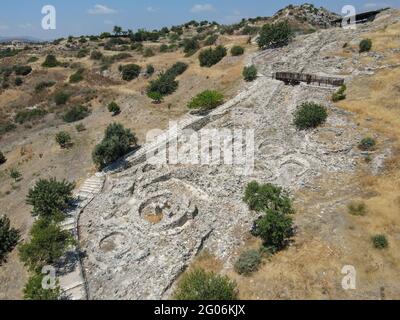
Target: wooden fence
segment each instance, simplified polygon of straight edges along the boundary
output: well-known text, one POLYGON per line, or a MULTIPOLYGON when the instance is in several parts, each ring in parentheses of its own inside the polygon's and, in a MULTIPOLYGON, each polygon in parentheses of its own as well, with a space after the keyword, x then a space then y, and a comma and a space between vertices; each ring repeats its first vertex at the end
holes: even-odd
POLYGON ((282 81, 286 84, 297 85, 303 82, 309 84, 328 85, 340 87, 344 84, 344 79, 340 78, 331 77, 327 77, 315 75, 301 73, 287 72, 278 72, 273 74, 274 79, 282 81))

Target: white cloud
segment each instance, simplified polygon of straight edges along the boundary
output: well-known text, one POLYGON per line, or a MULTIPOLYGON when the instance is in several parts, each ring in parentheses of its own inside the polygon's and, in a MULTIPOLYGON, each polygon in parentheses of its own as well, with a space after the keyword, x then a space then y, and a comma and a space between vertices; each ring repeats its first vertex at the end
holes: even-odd
POLYGON ((211 12, 216 11, 213 5, 209 4, 197 4, 193 6, 191 10, 192 13, 211 12))
POLYGON ((96 4, 94 7, 88 10, 88 13, 94 15, 99 15, 114 14, 118 12, 114 9, 107 7, 106 5, 96 4))
POLYGON ((145 9, 149 12, 155 12, 159 10, 160 9, 150 6, 145 9))

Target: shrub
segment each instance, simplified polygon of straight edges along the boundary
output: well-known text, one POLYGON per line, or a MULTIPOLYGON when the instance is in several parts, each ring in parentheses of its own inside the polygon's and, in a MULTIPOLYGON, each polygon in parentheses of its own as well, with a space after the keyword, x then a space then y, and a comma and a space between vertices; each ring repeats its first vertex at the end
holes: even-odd
POLYGON ((54 55, 50 54, 48 55, 47 55, 45 60, 42 66, 46 68, 51 68, 56 67, 60 64, 59 63, 54 55))
POLYGON ((342 85, 339 90, 332 95, 332 101, 335 102, 337 102, 346 99, 346 95, 345 92, 347 89, 346 85, 342 85))
POLYGON ((20 124, 31 121, 43 118, 47 113, 45 110, 38 108, 39 109, 23 110, 18 112, 15 117, 15 122, 16 122, 20 124))
POLYGON ((62 91, 59 91, 55 93, 54 100, 57 106, 61 105, 65 105, 69 99, 70 98, 70 94, 66 92, 62 91))
POLYGON ((204 44, 207 46, 209 46, 214 45, 217 41, 218 39, 218 35, 211 35, 206 39, 204 44))
POLYGON ((267 210, 277 210, 285 214, 290 214, 294 213, 292 206, 292 202, 288 195, 288 193, 280 187, 276 186, 272 184, 264 184, 260 185, 257 181, 253 181, 246 186, 245 193, 243 200, 249 207, 252 210, 259 211, 259 212, 267 210))
POLYGON ((155 55, 152 49, 150 48, 145 48, 145 50, 143 52, 143 56, 146 57, 151 57, 155 55))
POLYGON ((188 66, 188 64, 182 62, 178 62, 176 63, 166 71, 167 76, 170 76, 174 78, 182 74, 187 70, 188 66))
POLYGON ((112 101, 114 102, 111 102, 108 106, 108 111, 112 113, 113 113, 114 116, 118 115, 119 113, 120 115, 121 110, 119 106, 116 102, 112 101))
POLYGON ((267 209, 266 214, 255 222, 255 227, 253 231, 253 234, 260 237, 263 241, 263 245, 265 246, 273 252, 276 252, 286 247, 289 241, 292 237, 294 233, 293 228, 293 221, 291 217, 279 211, 267 209))
POLYGON ((17 182, 21 179, 22 175, 17 169, 13 168, 12 170, 11 168, 10 174, 10 178, 14 179, 15 182, 17 182))
POLYGON ((11 227, 9 218, 5 216, 0 216, 0 265, 4 262, 6 261, 7 254, 11 252, 17 244, 20 238, 20 234, 19 231, 11 227))
POLYGON ((362 140, 359 145, 359 149, 363 151, 369 151, 373 150, 376 145, 376 140, 371 137, 367 137, 363 139, 362 140))
POLYGON ((141 69, 141 67, 135 64, 129 64, 120 67, 120 70, 122 74, 122 79, 126 81, 130 81, 136 78, 140 75, 141 69))
POLYGON ((360 42, 359 47, 359 52, 361 53, 370 51, 372 47, 372 40, 370 39, 364 39, 360 42))
POLYGON ((21 76, 25 76, 31 73, 32 72, 32 68, 29 66, 14 66, 14 70, 16 75, 21 76))
POLYGON ((78 132, 82 132, 86 130, 86 128, 81 122, 79 125, 78 123, 75 127, 75 128, 77 131, 78 132))
POLYGON ((79 70, 75 72, 75 73, 70 76, 69 81, 71 83, 77 83, 83 80, 84 79, 83 75, 84 71, 84 69, 79 69, 79 70))
POLYGON ((192 55, 200 48, 198 41, 194 38, 190 38, 192 39, 185 39, 183 43, 184 51, 184 52, 187 56, 192 55))
POLYGON ((114 162, 129 152, 133 146, 136 146, 137 140, 135 136, 129 129, 125 129, 121 124, 114 123, 114 124, 109 125, 105 132, 105 136, 100 144, 97 145, 94 150, 92 156, 94 162, 100 169, 114 162))
POLYGON ((0 151, 0 165, 5 163, 7 160, 3 153, 0 151))
POLYGON ((157 92, 161 94, 163 96, 171 94, 177 90, 179 83, 175 79, 174 77, 169 74, 165 73, 161 73, 156 80, 152 80, 149 85, 147 89, 147 92, 157 92))
POLYGON ((243 47, 239 46, 235 46, 231 48, 231 52, 232 56, 239 56, 244 54, 245 50, 243 47))
POLYGON ((17 128, 15 124, 8 121, 4 121, 6 122, 0 123, 0 136, 17 128))
POLYGON ((94 50, 91 53, 90 59, 91 58, 93 60, 100 60, 103 58, 103 54, 100 51, 94 50))
POLYGON ((40 218, 37 222, 35 222, 30 233, 31 235, 31 239, 29 243, 22 244, 19 248, 20 259, 29 269, 35 272, 40 272, 43 266, 55 263, 66 251, 66 250, 70 245, 75 243, 70 232, 61 230, 61 228, 55 223, 40 218))
POLYGON ((32 214, 35 218, 37 216, 49 219, 58 220, 62 211, 69 208, 73 199, 72 192, 75 186, 74 184, 66 181, 58 181, 52 177, 50 180, 41 179, 37 181, 34 187, 29 190, 26 203, 33 206, 32 214))
POLYGON ((53 289, 49 288, 50 289, 44 289, 42 285, 44 275, 40 274, 33 274, 29 279, 25 286, 23 291, 25 300, 44 301, 58 300, 61 294, 60 288, 58 284, 53 289))
POLYGON ((35 56, 30 57, 27 61, 27 63, 33 63, 39 60, 39 58, 35 56))
POLYGON ((77 54, 77 58, 82 58, 86 57, 89 53, 88 49, 80 49, 77 54))
POLYGON ((163 100, 163 96, 158 92, 148 92, 147 94, 149 98, 153 100, 156 103, 161 103, 163 100))
POLYGON ((287 22, 281 22, 274 24, 267 24, 262 27, 259 37, 257 41, 259 46, 261 49, 270 48, 275 48, 287 45, 293 36, 293 32, 287 22))
POLYGON ((46 88, 47 88, 51 87, 55 85, 55 82, 53 81, 43 81, 39 83, 35 86, 35 91, 38 92, 39 92, 45 89, 46 88))
POLYGON ((163 53, 168 52, 169 48, 168 45, 164 44, 163 43, 160 47, 160 49, 159 49, 161 53, 163 53))
POLYGON ((360 216, 365 216, 367 211, 367 207, 366 207, 365 203, 361 202, 353 202, 348 205, 348 210, 351 215, 360 216))
POLYGON ((227 52, 226 48, 223 47, 223 46, 219 46, 214 49, 210 48, 202 51, 199 56, 200 66, 205 67, 210 67, 218 63, 219 62, 226 56, 227 52))
POLYGON ((223 104, 224 100, 224 97, 220 92, 216 91, 206 90, 195 97, 189 102, 188 107, 190 109, 196 109, 202 111, 207 111, 215 108, 223 104))
POLYGON ((62 117, 65 122, 70 123, 71 123, 82 120, 91 114, 90 110, 85 106, 77 105, 79 106, 74 106, 64 113, 63 117, 62 117))
POLYGON ((256 67, 253 64, 252 66, 244 67, 243 72, 243 74, 244 80, 249 82, 254 81, 257 77, 258 72, 256 67))
POLYGON ((372 240, 375 248, 378 249, 386 249, 389 245, 389 243, 387 237, 384 235, 376 235, 372 237, 372 240))
POLYGON ((179 283, 174 295, 174 299, 179 300, 205 300, 209 301, 230 300, 236 300, 237 296, 236 283, 227 277, 221 276, 211 272, 209 273, 201 269, 196 269, 183 275, 182 279, 179 283))
POLYGON ((56 136, 56 141, 60 146, 62 148, 66 148, 70 146, 72 141, 71 137, 67 132, 61 131, 56 136))
POLYGON ((301 105, 296 112, 294 116, 295 118, 294 123, 299 130, 303 130, 315 128, 324 123, 328 116, 326 108, 324 106, 311 102, 306 102, 301 105))
POLYGON ((155 70, 154 66, 150 64, 148 66, 147 64, 146 71, 147 75, 151 76, 152 75, 154 74, 155 70))
POLYGON ((16 77, 14 82, 16 86, 21 86, 23 83, 23 79, 19 77, 16 77))
POLYGON ((248 275, 258 270, 259 267, 262 261, 262 258, 260 252, 256 250, 250 250, 242 253, 239 257, 234 266, 235 271, 239 274, 242 275, 248 275))

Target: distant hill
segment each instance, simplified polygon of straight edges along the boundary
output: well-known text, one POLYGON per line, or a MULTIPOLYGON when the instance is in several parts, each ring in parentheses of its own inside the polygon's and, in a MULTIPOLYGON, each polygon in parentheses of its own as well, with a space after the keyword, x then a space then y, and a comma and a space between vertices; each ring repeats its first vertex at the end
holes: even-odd
POLYGON ((20 41, 28 43, 39 42, 43 42, 43 40, 36 38, 28 36, 7 37, 1 36, 0 36, 0 43, 15 41, 20 41))

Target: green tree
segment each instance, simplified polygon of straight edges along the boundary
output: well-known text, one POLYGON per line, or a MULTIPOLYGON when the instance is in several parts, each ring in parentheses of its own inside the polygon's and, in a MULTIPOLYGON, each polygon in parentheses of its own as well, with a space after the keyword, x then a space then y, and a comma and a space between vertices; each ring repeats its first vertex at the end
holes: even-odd
POLYGON ((71 138, 70 134, 64 131, 62 131, 57 134, 55 139, 56 141, 60 146, 60 147, 64 149, 65 148, 69 147, 71 144, 72 139, 71 138))
POLYGON ((100 169, 114 162, 126 154, 137 144, 137 140, 135 136, 129 129, 125 129, 122 125, 117 123, 113 123, 108 126, 106 130, 105 135, 101 143, 96 146, 93 152, 92 157, 94 162, 100 169))
POLYGON ((235 46, 231 48, 231 52, 232 56, 239 56, 244 54, 245 50, 243 47, 239 46, 235 46))
POLYGON ((157 92, 161 94, 163 96, 171 94, 177 90, 179 83, 175 79, 175 77, 170 74, 166 73, 161 73, 158 77, 157 79, 150 81, 150 83, 147 89, 147 92, 157 92))
POLYGON ((47 301, 56 300, 60 299, 61 291, 58 283, 54 289, 44 289, 42 284, 43 280, 43 275, 39 274, 33 274, 29 279, 25 286, 23 291, 25 300, 29 300, 40 301, 42 300, 47 301))
POLYGON ((114 101, 112 102, 108 105, 108 111, 114 114, 112 115, 115 116, 119 114, 120 114, 121 110, 120 106, 114 101))
POLYGON ((40 219, 35 222, 30 232, 31 238, 30 242, 20 245, 19 250, 21 260, 31 271, 40 272, 43 266, 53 264, 64 255, 69 246, 75 244, 74 239, 69 231, 64 231, 55 223, 44 219, 40 219))
POLYGON ((114 26, 113 31, 113 33, 117 36, 121 35, 122 31, 122 28, 118 26, 114 26))
POLYGON ((197 39, 193 38, 189 38, 191 39, 185 39, 183 43, 184 51, 185 54, 188 55, 192 55, 196 52, 197 52, 200 47, 197 39))
POLYGON ((147 75, 151 76, 152 75, 154 74, 155 70, 154 66, 150 64, 148 66, 147 64, 146 71, 147 75))
POLYGON ((376 145, 376 140, 373 138, 371 137, 367 137, 362 139, 359 145, 359 149, 363 151, 369 151, 373 150, 376 145))
POLYGON ((305 102, 298 108, 294 115, 294 123, 299 130, 305 130, 315 128, 323 124, 326 120, 328 116, 326 108, 324 106, 311 102, 305 102))
POLYGON ((370 39, 364 39, 360 42, 359 47, 359 52, 361 53, 370 51, 372 47, 372 40, 370 39))
POLYGON ((219 62, 226 56, 227 52, 226 48, 222 46, 219 46, 214 49, 212 48, 206 49, 200 52, 199 56, 200 66, 203 67, 211 67, 219 62))
POLYGON ((201 269, 196 269, 183 275, 182 279, 179 283, 174 295, 174 299, 179 300, 205 300, 209 301, 232 300, 237 300, 237 292, 236 283, 227 277, 221 276, 211 272, 206 272, 201 269))
POLYGON ((82 120, 90 115, 91 112, 90 111, 88 107, 79 105, 80 106, 74 106, 70 108, 65 112, 63 116, 63 120, 68 123, 71 123, 82 120))
POLYGON ((73 199, 72 192, 75 186, 74 183, 71 183, 64 180, 60 182, 53 178, 49 179, 50 180, 41 179, 37 181, 35 186, 29 190, 26 203, 33 206, 32 215, 50 219, 59 220, 60 212, 69 208, 73 199))
POLYGON ((141 69, 142 68, 138 65, 134 64, 130 64, 119 67, 122 74, 122 79, 126 81, 130 81, 136 78, 140 75, 141 69))
POLYGON ((207 111, 215 108, 223 104, 224 100, 224 95, 217 91, 207 90, 199 94, 195 97, 189 102, 188 107, 190 109, 194 109, 202 111, 207 111))
POLYGON ((262 49, 271 48, 275 48, 287 45, 293 36, 293 32, 287 22, 282 22, 278 23, 272 24, 267 24, 262 27, 259 37, 257 41, 260 48, 262 49))
POLYGON ((59 91, 55 93, 54 100, 57 106, 61 105, 65 105, 69 99, 70 98, 70 94, 66 92, 62 91, 59 91))
POLYGON ((255 222, 255 227, 253 231, 253 234, 260 237, 263 241, 264 246, 271 250, 272 252, 276 252, 286 247, 286 246, 294 234, 293 225, 293 221, 291 217, 279 211, 267 209, 265 214, 259 219, 255 222))
POLYGON ((162 102, 163 100, 163 96, 158 92, 148 92, 147 94, 149 98, 153 100, 154 102, 158 104, 162 102))
POLYGON ((389 246, 389 242, 386 236, 381 234, 382 235, 376 235, 372 237, 372 240, 375 248, 380 250, 385 249, 389 246))
POLYGON ((12 251, 17 244, 20 238, 20 234, 18 230, 11 227, 9 218, 6 216, 0 216, 0 265, 4 262, 6 261, 7 254, 12 251))

